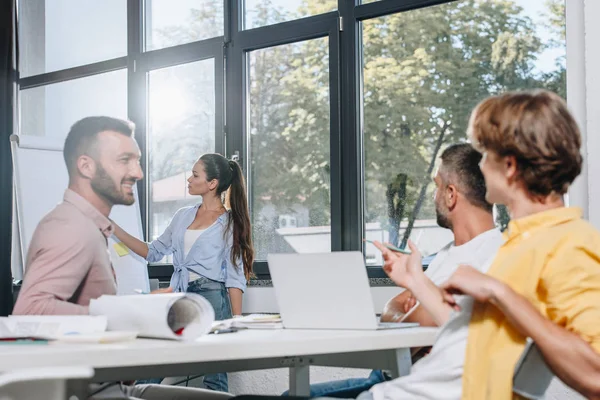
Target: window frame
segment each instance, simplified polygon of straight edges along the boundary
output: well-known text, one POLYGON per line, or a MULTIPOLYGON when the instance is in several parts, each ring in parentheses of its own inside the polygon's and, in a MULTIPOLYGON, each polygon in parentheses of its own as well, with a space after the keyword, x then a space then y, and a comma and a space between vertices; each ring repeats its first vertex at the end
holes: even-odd
MULTIPOLYGON (((244 172, 249 188, 252 184, 250 174, 250 164, 248 155, 249 143, 248 127, 249 85, 249 53, 252 51, 327 37, 329 49, 330 145, 331 241, 331 251, 342 251, 340 228, 341 224, 341 166, 339 96, 339 67, 340 39, 337 12, 331 12, 267 26, 242 30, 243 4, 237 3, 239 7, 233 7, 231 20, 236 22, 231 26, 231 36, 234 46, 228 46, 226 56, 229 61, 227 95, 227 109, 238 111, 227 113, 228 132, 238 132, 238 135, 232 134, 227 142, 227 154, 240 153, 240 164, 244 172)), ((266 260, 256 260, 253 267, 257 279, 271 279, 266 260)))
MULTIPOLYGON (((145 45, 145 18, 147 14, 144 0, 128 0, 128 50, 129 66, 128 97, 129 117, 136 125, 136 137, 142 154, 141 163, 142 169, 146 172, 143 179, 137 182, 138 188, 140 207, 142 215, 142 226, 145 240, 149 242, 150 236, 149 224, 150 180, 147 171, 149 164, 148 137, 148 87, 148 76, 150 72, 159 69, 177 66, 208 59, 214 59, 215 71, 215 152, 224 152, 225 146, 224 115, 225 111, 224 98, 224 36, 217 37, 154 50, 144 51, 145 45)), ((149 264, 149 273, 154 277, 154 267, 160 267, 156 271, 162 271, 169 268, 169 264, 149 264)), ((160 278, 165 277, 161 272, 160 278)))
MULTIPOLYGON (((144 52, 145 28, 145 0, 127 0, 127 56, 22 78, 18 75, 18 91, 127 68, 128 116, 136 125, 136 138, 142 152, 142 168, 147 171, 149 157, 147 145, 148 111, 147 105, 148 73, 153 70, 211 58, 215 60, 215 91, 216 97, 215 150, 229 157, 238 153, 247 181, 249 177, 249 145, 247 112, 248 104, 248 53, 255 50, 324 37, 329 38, 330 139, 331 247, 332 251, 363 251, 365 201, 364 184, 362 71, 362 39, 360 23, 367 20, 397 13, 454 2, 458 0, 382 0, 361 5, 359 0, 337 0, 337 10, 303 18, 250 29, 242 29, 244 7, 243 0, 224 0, 224 27, 222 36, 144 52)), ((148 222, 149 186, 148 177, 137 183, 145 240, 149 238, 148 222)), ((148 269, 151 277, 164 279, 170 277, 173 267, 167 264, 151 264, 148 269)), ((258 279, 270 279, 266 261, 258 260, 254 267, 258 279)), ((380 266, 367 266, 368 276, 372 278, 386 277, 380 266)))
MULTIPOLYGON (((148 149, 149 131, 148 127, 149 115, 148 104, 149 74, 154 71, 165 68, 180 66, 195 62, 214 59, 215 79, 215 152, 223 154, 225 150, 224 99, 224 55, 222 43, 216 37, 200 42, 196 42, 143 53, 136 62, 136 68, 134 72, 132 93, 136 96, 131 105, 139 115, 134 118, 130 112, 130 117, 136 125, 136 137, 142 153, 142 167, 145 172, 144 178, 138 182, 138 190, 142 216, 142 223, 145 240, 150 242, 150 230, 147 226, 150 222, 150 199, 151 184, 148 170, 150 155, 148 149)), ((151 267, 160 264, 150 264, 151 267)))

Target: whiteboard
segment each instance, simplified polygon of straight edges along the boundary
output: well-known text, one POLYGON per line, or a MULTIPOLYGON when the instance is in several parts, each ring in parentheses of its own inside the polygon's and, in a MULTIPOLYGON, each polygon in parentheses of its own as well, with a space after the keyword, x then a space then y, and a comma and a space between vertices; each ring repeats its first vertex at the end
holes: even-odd
MULTIPOLYGON (((12 232, 18 232, 18 241, 20 249, 21 264, 26 260, 26 256, 32 236, 40 220, 63 200, 64 193, 68 185, 68 175, 62 152, 64 143, 61 139, 33 136, 10 135, 13 160, 13 168, 17 226, 12 232)), ((139 290, 147 292, 150 290, 146 260, 132 253, 120 257, 113 247, 119 240, 113 235, 108 241, 109 252, 117 280, 118 294, 132 294, 139 290)), ((114 206, 109 217, 122 227, 126 231, 140 240, 143 236, 137 190, 134 185, 136 202, 132 206, 118 205, 114 206)), ((13 262, 19 258, 14 256, 13 262)))

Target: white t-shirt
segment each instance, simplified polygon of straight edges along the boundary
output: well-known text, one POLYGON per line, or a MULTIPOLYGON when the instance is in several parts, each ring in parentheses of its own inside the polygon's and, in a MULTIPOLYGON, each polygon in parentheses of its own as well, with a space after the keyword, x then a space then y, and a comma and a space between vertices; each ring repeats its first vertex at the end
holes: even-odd
MULTIPOLYGON (((425 270, 425 275, 434 282, 438 286, 454 273, 458 265, 445 265, 445 261, 447 258, 450 252, 454 253, 457 248, 452 242, 439 251, 429 265, 426 271, 425 270)), ((459 253, 462 246, 458 246, 459 253)))
MULTIPOLYGON (((412 366, 410 375, 376 385, 370 390, 374 400, 393 399, 405 400, 428 399, 445 399, 460 400, 462 392, 462 377, 468 333, 468 329, 473 303, 473 298, 466 296, 459 296, 457 301, 462 311, 453 311, 447 323, 441 328, 431 352, 412 366)), ((469 265, 483 272, 487 271, 497 251, 503 242, 502 234, 496 228, 480 235, 460 246, 451 246, 440 252, 435 258, 427 270, 429 278, 438 285, 447 280, 461 264, 469 265)))
MULTIPOLYGON (((196 241, 200 236, 206 229, 193 230, 187 229, 184 236, 184 257, 186 257, 196 241)), ((189 273, 189 283, 199 278, 201 276, 191 271, 189 273)))

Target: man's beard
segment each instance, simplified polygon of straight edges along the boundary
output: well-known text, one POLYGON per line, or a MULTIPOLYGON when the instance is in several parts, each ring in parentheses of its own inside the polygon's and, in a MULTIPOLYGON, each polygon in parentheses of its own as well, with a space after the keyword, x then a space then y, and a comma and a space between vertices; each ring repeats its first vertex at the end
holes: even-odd
POLYGON ((437 206, 436 207, 436 221, 437 223, 440 227, 452 230, 452 224, 448 217, 441 212, 437 206))
MULTIPOLYGON (((120 189, 120 185, 117 187, 100 163, 97 163, 96 175, 91 181, 91 186, 95 193, 109 201, 113 205, 132 205, 135 201, 135 196, 123 193, 120 189)), ((135 179, 125 177, 120 184, 128 182, 135 183, 135 179)))

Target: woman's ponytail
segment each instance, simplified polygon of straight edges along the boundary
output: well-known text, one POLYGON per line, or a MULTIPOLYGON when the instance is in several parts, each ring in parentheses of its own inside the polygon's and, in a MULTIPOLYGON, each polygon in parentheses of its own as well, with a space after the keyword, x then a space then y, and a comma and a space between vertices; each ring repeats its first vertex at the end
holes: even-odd
POLYGON ((227 205, 231 212, 230 225, 233 221, 233 244, 231 258, 233 265, 237 264, 237 260, 242 259, 245 278, 249 280, 252 274, 252 269, 254 258, 254 250, 252 240, 252 234, 248 204, 246 192, 245 181, 242 170, 236 161, 228 161, 232 174, 232 180, 227 195, 227 205))

